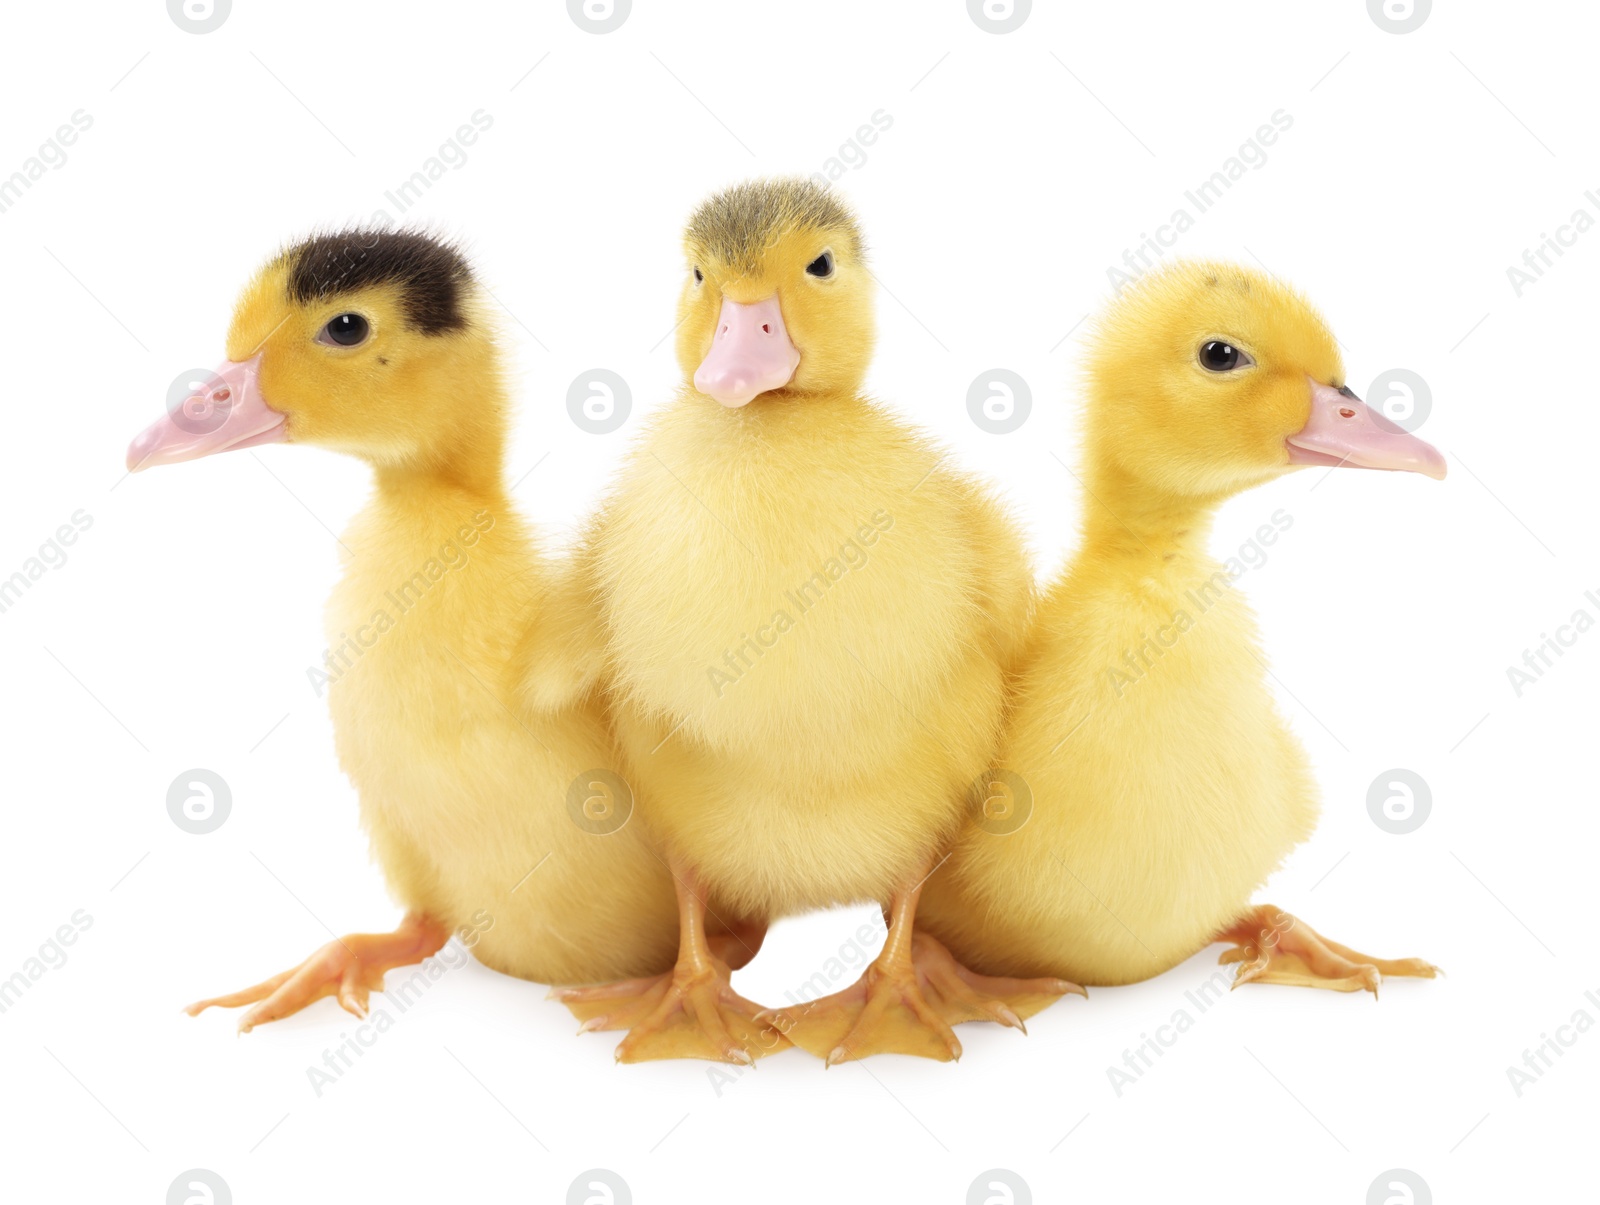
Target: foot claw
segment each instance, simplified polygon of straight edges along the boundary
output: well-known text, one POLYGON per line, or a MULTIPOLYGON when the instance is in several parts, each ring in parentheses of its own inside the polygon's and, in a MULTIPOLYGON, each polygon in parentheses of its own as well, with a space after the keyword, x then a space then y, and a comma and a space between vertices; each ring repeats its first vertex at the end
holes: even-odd
POLYGON ((656 977, 588 988, 553 989, 551 994, 583 1021, 579 1034, 605 1029, 628 1028, 629 1032, 615 1050, 615 1061, 628 1063, 673 1058, 698 1058, 752 1067, 757 1059, 784 1049, 789 1045, 779 1029, 762 1019, 769 1014, 731 990, 727 965, 713 961, 712 970, 671 972, 656 977), (600 1007, 607 1009, 603 1014, 590 1012, 600 1007))
POLYGON ((193 1017, 211 1007, 254 1006, 242 1016, 237 1029, 241 1036, 257 1026, 286 1017, 327 996, 335 996, 341 1008, 362 1020, 369 1014, 369 991, 382 989, 384 971, 420 962, 442 947, 450 935, 441 925, 423 916, 411 915, 392 933, 351 935, 327 944, 299 965, 250 988, 229 995, 197 1001, 183 1010, 193 1017))
POLYGON ((1243 951, 1250 954, 1249 961, 1243 961, 1235 975, 1229 990, 1235 990, 1240 986, 1260 979, 1267 971, 1270 964, 1269 959, 1254 950, 1243 951))
POLYGON ((1025 1023, 1011 1008, 1002 1003, 996 1002, 993 1006, 993 1011, 998 1021, 1005 1026, 1018 1029, 1026 1036, 1027 1032, 1025 1023))
POLYGON ((788 1035, 799 1045, 822 1058, 828 1067, 877 1053, 905 1053, 947 1062, 959 1060, 964 1050, 950 1026, 967 1021, 989 1021, 1027 1033, 1024 1020, 1064 994, 1082 989, 1057 979, 1000 979, 978 975, 961 966, 937 940, 918 932, 912 936, 911 953, 897 962, 876 961, 853 987, 798 1009, 788 1035))
POLYGON ((1384 975, 1432 978, 1439 970, 1421 959, 1381 960, 1364 955, 1325 938, 1303 922, 1273 907, 1260 907, 1252 911, 1221 938, 1239 943, 1219 956, 1219 963, 1241 963, 1232 987, 1251 982, 1317 987, 1340 991, 1369 991, 1377 999, 1384 975))

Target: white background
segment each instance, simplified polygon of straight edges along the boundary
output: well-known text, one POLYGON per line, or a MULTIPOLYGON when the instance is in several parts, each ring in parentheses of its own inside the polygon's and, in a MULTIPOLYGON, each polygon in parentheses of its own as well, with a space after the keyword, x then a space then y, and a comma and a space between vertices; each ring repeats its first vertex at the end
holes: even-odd
MULTIPOLYGON (((239 1201, 562 1201, 578 1172, 611 1168, 639 1201, 960 1201, 985 1168, 1010 1169, 1037 1199, 1360 1202, 1385 1168, 1411 1169, 1445 1202, 1572 1199, 1590 1176, 1600 1035, 1588 1031, 1519 1098, 1505 1071, 1581 1009, 1600 1021, 1593 892, 1596 633, 1516 697, 1505 670, 1600 590, 1593 521, 1595 285, 1600 233, 1587 233, 1518 297, 1505 270, 1581 207, 1598 217, 1592 69, 1599 13, 1584 5, 1441 2, 1415 33, 1385 33, 1360 1, 1039 5, 1015 33, 983 31, 957 0, 660 3, 642 0, 616 33, 584 32, 559 3, 442 5, 240 0, 217 31, 195 36, 146 1, 11 6, 0 56, 0 178, 19 168, 79 108, 94 124, 0 219, 0 314, 5 370, 0 578, 18 569, 80 508, 94 524, 1 620, 7 801, 0 853, 0 978, 19 968, 78 909, 93 925, 0 1019, 7 1199, 159 1202, 184 1168, 216 1171, 239 1201), (1382 999, 1278 988, 1241 989, 1202 1016, 1120 1097, 1106 1074, 1212 973, 1215 948, 1152 982, 1065 1001, 1017 1033, 968 1025, 959 1066, 890 1057, 828 1071, 796 1051, 719 1086, 702 1063, 613 1066, 611 1034, 585 1037, 541 988, 470 967, 452 971, 319 1098, 305 1071, 354 1026, 330 1001, 236 1041, 230 1015, 181 1016, 180 1004, 287 968, 337 932, 386 928, 398 916, 367 853, 306 667, 321 661, 321 605, 337 574, 336 533, 368 494, 364 467, 321 451, 274 447, 122 479, 126 442, 158 414, 175 374, 218 362, 234 294, 264 255, 312 227, 367 217, 479 108, 494 124, 409 214, 463 239, 503 306, 520 410, 509 471, 522 509, 559 543, 590 508, 643 416, 675 387, 671 329, 681 221, 704 193, 753 173, 818 171, 881 109, 893 123, 837 185, 860 212, 883 286, 873 391, 1002 487, 1026 526, 1041 576, 1057 568, 1075 541, 1078 322, 1110 296, 1107 271, 1281 108, 1294 124, 1173 249, 1260 264, 1302 286, 1330 317, 1358 393, 1383 369, 1409 367, 1431 386, 1432 414, 1420 431, 1450 458, 1450 479, 1310 470, 1233 501, 1218 520, 1214 549, 1227 554, 1278 507, 1294 526, 1241 585, 1260 612, 1277 688, 1323 784, 1324 820, 1262 895, 1358 949, 1433 959, 1449 978, 1386 984, 1382 999), (566 415, 567 384, 598 365, 630 382, 635 413, 616 435, 586 435, 566 415), (1017 434, 986 435, 966 415, 967 384, 998 365, 1031 383, 1035 409, 1017 434), (224 775, 234 808, 220 831, 193 837, 167 818, 167 785, 197 765, 224 775), (1416 833, 1391 836, 1367 816, 1368 785, 1395 766, 1425 777, 1433 812, 1416 833)), ((782 923, 738 987, 775 1003, 850 938, 868 908, 782 923)))

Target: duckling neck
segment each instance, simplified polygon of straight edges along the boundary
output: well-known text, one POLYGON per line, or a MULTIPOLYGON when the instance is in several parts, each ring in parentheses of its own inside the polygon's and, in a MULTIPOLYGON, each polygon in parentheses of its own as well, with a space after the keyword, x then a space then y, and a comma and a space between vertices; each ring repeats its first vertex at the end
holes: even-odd
POLYGON ((487 400, 470 429, 463 427, 452 446, 432 449, 426 456, 403 462, 377 462, 374 466, 378 503, 392 509, 398 505, 409 508, 421 501, 433 506, 485 505, 498 512, 505 502, 504 473, 504 426, 495 417, 499 412, 498 397, 487 400))
POLYGON ((1219 498, 1174 495, 1134 480, 1118 469, 1097 465, 1086 474, 1081 557, 1102 560, 1133 561, 1152 572, 1162 565, 1191 562, 1207 557, 1206 548, 1219 498))
POLYGON ((497 454, 490 461, 475 457, 470 463, 454 460, 422 465, 378 465, 375 470, 377 502, 386 509, 410 510, 420 504, 426 507, 458 507, 463 503, 483 506, 497 512, 504 508, 506 496, 500 459, 497 454))

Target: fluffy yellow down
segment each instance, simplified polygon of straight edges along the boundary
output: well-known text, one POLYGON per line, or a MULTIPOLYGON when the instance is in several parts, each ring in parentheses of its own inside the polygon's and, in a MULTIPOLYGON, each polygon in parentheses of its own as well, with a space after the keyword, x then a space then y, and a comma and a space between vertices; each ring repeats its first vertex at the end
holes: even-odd
POLYGON ((244 292, 229 337, 229 356, 241 360, 260 350, 262 396, 288 416, 289 440, 350 451, 375 465, 376 495, 344 534, 345 574, 327 605, 327 690, 341 763, 359 793, 362 820, 391 890, 399 902, 452 928, 477 931, 474 954, 494 969, 543 982, 573 983, 644 974, 670 965, 676 946, 676 913, 669 877, 635 822, 608 836, 584 830, 569 814, 569 787, 595 769, 615 771, 621 764, 598 704, 589 699, 553 712, 532 712, 518 699, 517 639, 538 645, 550 570, 502 487, 501 458, 507 400, 485 306, 472 296, 465 330, 426 335, 409 328, 395 287, 371 287, 304 304, 290 301, 283 262, 275 262, 244 292), (370 318, 373 336, 362 348, 328 348, 315 334, 332 316, 352 309, 370 318))
MULTIPOLYGON (((1085 520, 1080 551, 1042 598, 1014 690, 1003 753, 993 795, 1032 813, 1016 832, 1004 818, 968 825, 951 860, 926 887, 918 921, 972 968, 992 974, 1061 976, 1083 984, 1120 984, 1155 975, 1194 953, 1243 912, 1256 889, 1313 827, 1318 804, 1305 756, 1273 703, 1250 610, 1207 545, 1213 509, 1225 497, 1287 471, 1286 437, 1304 426, 1311 406, 1308 379, 1343 385, 1338 348, 1318 314, 1298 295, 1259 273, 1226 264, 1185 262, 1129 289, 1102 319, 1090 357, 1086 411, 1085 520), (1236 373, 1206 373, 1195 353, 1207 339, 1223 339, 1248 353, 1255 365, 1236 373)), ((1281 514, 1265 524, 1280 534, 1293 519, 1281 514)))
POLYGON ((940 452, 859 392, 873 340, 872 285, 852 218, 801 181, 744 185, 709 201, 690 226, 676 351, 687 381, 710 346, 723 296, 748 304, 776 294, 801 363, 790 385, 732 410, 688 387, 653 423, 628 461, 580 556, 578 598, 593 600, 605 646, 617 731, 641 790, 649 823, 669 851, 697 871, 717 907, 758 919, 846 901, 888 900, 957 830, 970 786, 992 757, 1003 699, 1003 667, 1024 627, 1030 582, 1019 538, 986 491, 942 464, 940 452), (835 272, 823 281, 803 271, 826 248, 835 254, 835 272))

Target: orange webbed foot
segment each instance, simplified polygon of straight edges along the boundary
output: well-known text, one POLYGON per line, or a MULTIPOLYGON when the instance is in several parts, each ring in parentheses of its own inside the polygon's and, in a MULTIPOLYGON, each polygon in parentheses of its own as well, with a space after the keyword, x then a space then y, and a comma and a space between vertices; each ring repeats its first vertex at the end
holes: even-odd
POLYGON ((790 1043, 777 1028, 758 1019, 762 1008, 733 991, 728 965, 714 956, 700 966, 680 966, 662 975, 591 987, 553 988, 550 994, 583 1022, 579 1033, 625 1029, 629 1031, 616 1050, 617 1061, 628 1063, 668 1059, 693 1058, 747 1065, 788 1048, 790 1043))
POLYGON ((991 1021, 1026 1032, 1024 1021, 1067 993, 1085 994, 1082 988, 1063 980, 999 978, 980 975, 961 965, 938 940, 918 932, 911 937, 909 957, 880 956, 851 988, 797 1008, 771 1011, 760 1017, 782 1030, 794 1044, 824 1059, 829 1066, 879 1053, 901 1053, 945 1061, 959 1059, 963 1049, 951 1026, 968 1021, 991 1021))
POLYGON ((694 1058, 745 1065, 788 1048, 789 1043, 777 1029, 756 1020, 761 1008, 732 990, 729 959, 741 966, 759 947, 765 932, 765 923, 750 921, 725 922, 711 914, 693 869, 676 859, 671 865, 680 915, 680 949, 673 971, 660 975, 588 987, 556 987, 550 993, 583 1022, 579 1033, 625 1029, 629 1032, 616 1049, 616 1060, 627 1063, 667 1059, 694 1058), (708 937, 706 926, 709 918, 719 931, 708 937))
POLYGON ((367 1015, 370 992, 382 990, 385 972, 399 967, 416 964, 438 951, 448 939, 449 931, 428 917, 408 916, 394 932, 382 934, 353 934, 326 944, 298 966, 244 990, 190 1004, 184 1011, 193 1017, 210 1007, 230 1008, 253 1005, 238 1022, 239 1034, 249 1033, 253 1028, 295 1014, 319 999, 335 995, 341 1007, 360 1019, 367 1015))
POLYGON ((1374 958, 1321 936, 1305 922, 1275 907, 1263 906, 1252 909, 1240 922, 1219 936, 1219 940, 1237 943, 1218 958, 1221 964, 1242 963, 1233 983, 1235 988, 1245 983, 1283 984, 1346 992, 1366 990, 1377 996, 1383 976, 1433 978, 1442 973, 1436 966, 1417 958, 1390 960, 1374 958))

